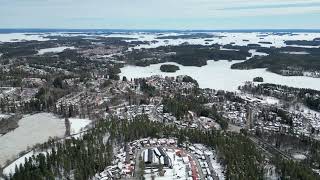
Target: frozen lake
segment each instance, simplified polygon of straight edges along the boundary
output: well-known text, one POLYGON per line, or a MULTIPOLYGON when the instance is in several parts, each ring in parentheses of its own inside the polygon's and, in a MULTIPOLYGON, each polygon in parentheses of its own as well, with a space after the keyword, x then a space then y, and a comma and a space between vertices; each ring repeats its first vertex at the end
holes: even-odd
MULTIPOLYGON (((201 88, 206 88, 219 89, 231 91, 237 90, 238 86, 243 84, 246 81, 252 81, 254 77, 261 76, 263 77, 265 82, 285 85, 303 88, 310 88, 320 90, 320 79, 305 77, 286 77, 269 72, 264 69, 244 70, 233 70, 229 67, 234 63, 242 61, 235 61, 231 62, 227 61, 220 61, 216 62, 212 61, 208 61, 208 65, 201 67, 187 67, 179 65, 180 70, 174 73, 165 73, 160 71, 161 64, 153 65, 146 67, 127 66, 121 69, 121 76, 125 76, 130 79, 131 78, 148 77, 154 75, 171 76, 184 75, 188 75, 197 80, 201 88)), ((259 44, 263 47, 269 47, 273 46, 278 47, 286 47, 285 40, 312 40, 315 38, 320 37, 320 33, 308 33, 280 34, 255 32, 249 33, 235 33, 213 32, 208 34, 216 35, 210 38, 186 39, 157 39, 157 37, 172 35, 177 36, 182 34, 176 33, 165 33, 161 35, 157 34, 145 34, 141 33, 131 34, 113 34, 108 36, 113 37, 122 37, 135 38, 142 41, 147 41, 151 42, 156 39, 154 43, 136 46, 135 49, 146 48, 152 48, 169 45, 178 45, 183 43, 207 45, 216 44, 224 45, 232 43, 236 45, 245 46, 249 44, 259 44)), ((264 56, 268 54, 256 52, 254 48, 249 51, 253 55, 264 56)), ((301 46, 293 45, 299 47, 304 47, 306 46, 301 46)), ((166 63, 170 64, 178 65, 174 63, 166 63)))
POLYGON ((38 41, 46 41, 50 39, 44 37, 44 34, 35 34, 19 33, 0 33, 0 42, 12 42, 29 41, 33 40, 38 41))
MULTIPOLYGON (((172 45, 179 45, 183 43, 195 44, 208 45, 217 44, 224 45, 232 43, 235 45, 245 46, 249 44, 259 44, 263 47, 269 47, 273 46, 278 47, 283 47, 287 46, 285 43, 286 40, 312 40, 315 38, 320 38, 320 33, 304 33, 300 32, 296 33, 290 33, 280 34, 269 32, 270 33, 262 32, 240 32, 236 33, 224 32, 207 32, 204 34, 214 35, 214 37, 202 38, 191 38, 187 39, 183 38, 171 39, 158 39, 158 37, 168 36, 172 36, 187 35, 196 33, 198 32, 184 32, 180 33, 164 32, 160 34, 158 33, 143 32, 125 33, 118 33, 114 32, 110 35, 103 34, 99 35, 95 34, 92 36, 103 37, 113 37, 136 38, 132 40, 125 40, 129 42, 137 40, 151 42, 151 44, 147 44, 139 45, 132 48, 138 49, 143 48, 153 48, 161 46, 172 45)), ((35 40, 38 41, 44 41, 51 40, 46 36, 63 36, 67 37, 72 36, 89 36, 91 35, 84 32, 83 33, 79 32, 74 34, 66 32, 54 32, 50 33, 37 33, 33 34, 23 33, 0 33, 0 42, 14 42, 35 40)), ((320 47, 318 46, 303 46, 293 45, 291 46, 304 47, 320 47)), ((90 36, 89 39, 93 39, 90 36)))
POLYGON ((57 136, 59 137, 63 137, 65 133, 65 124, 64 120, 60 119, 49 113, 39 113, 37 114, 24 116, 19 122, 19 127, 13 131, 10 132, 0 137, 0 165, 3 166, 6 161, 10 159, 10 160, 15 159, 20 152, 25 150, 30 147, 38 143, 42 143, 47 141, 49 137, 53 137, 57 136))
MULTIPOLYGON (((209 34, 214 35, 214 37, 204 38, 200 38, 192 39, 194 38, 186 39, 182 38, 172 39, 158 39, 158 37, 169 36, 176 36, 188 34, 193 34, 191 33, 163 33, 162 35, 151 33, 145 33, 123 34, 112 34, 107 37, 114 37, 137 38, 133 40, 125 40, 129 42, 138 40, 142 41, 153 42, 150 44, 137 45, 131 49, 151 48, 155 48, 160 46, 175 45, 179 45, 183 43, 206 45, 218 44, 223 45, 231 44, 242 46, 246 46, 249 44, 258 44, 264 47, 286 47, 285 40, 312 40, 316 38, 320 37, 320 33, 305 33, 283 34, 263 33, 259 32, 245 33, 237 33, 215 32, 209 32, 205 34, 209 34), (269 43, 262 43, 267 42, 269 43)), ((320 47, 318 46, 308 46, 290 45, 297 47, 304 47, 308 48, 315 47, 320 47)))
POLYGON ((320 90, 320 79, 302 76, 283 76, 273 73, 269 72, 264 69, 242 70, 238 70, 230 69, 230 67, 233 63, 242 62, 240 61, 234 61, 230 62, 228 61, 222 60, 220 61, 208 61, 208 65, 201 67, 196 67, 184 66, 174 63, 166 63, 151 65, 147 67, 127 66, 121 69, 120 76, 125 76, 130 79, 130 78, 134 78, 147 77, 154 75, 170 76, 187 75, 192 77, 197 80, 201 88, 208 88, 224 90, 233 91, 237 90, 238 86, 243 84, 247 81, 252 81, 254 77, 260 76, 264 78, 264 82, 269 83, 280 84, 294 87, 305 88, 309 88, 313 89, 320 90), (160 66, 163 64, 173 64, 179 66, 181 69, 174 73, 166 73, 160 71, 160 66))

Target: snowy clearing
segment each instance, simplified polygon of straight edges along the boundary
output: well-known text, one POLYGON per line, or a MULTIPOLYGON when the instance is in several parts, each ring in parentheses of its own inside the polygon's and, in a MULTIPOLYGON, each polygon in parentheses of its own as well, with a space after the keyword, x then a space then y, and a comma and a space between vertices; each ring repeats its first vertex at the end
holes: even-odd
POLYGON ((88 125, 91 123, 91 120, 87 119, 70 118, 69 118, 71 131, 71 134, 76 134, 80 132, 88 125))

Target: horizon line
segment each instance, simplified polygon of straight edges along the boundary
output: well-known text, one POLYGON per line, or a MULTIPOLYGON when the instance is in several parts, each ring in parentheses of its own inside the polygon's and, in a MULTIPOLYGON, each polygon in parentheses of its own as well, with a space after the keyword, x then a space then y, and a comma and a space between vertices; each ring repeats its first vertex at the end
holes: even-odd
POLYGON ((159 32, 166 32, 170 31, 185 32, 234 32, 320 32, 320 29, 316 28, 260 28, 262 29, 256 28, 250 28, 246 29, 242 28, 236 29, 238 28, 230 29, 162 29, 140 28, 142 29, 136 28, 85 28, 0 28, 0 33, 16 31, 17 32, 21 31, 26 32, 35 32, 46 31, 46 32, 61 31, 73 32, 80 31, 111 31, 109 32, 116 31, 121 31, 123 32, 128 31, 132 31, 132 32, 137 31, 144 32, 142 31, 150 32, 148 31, 159 32))

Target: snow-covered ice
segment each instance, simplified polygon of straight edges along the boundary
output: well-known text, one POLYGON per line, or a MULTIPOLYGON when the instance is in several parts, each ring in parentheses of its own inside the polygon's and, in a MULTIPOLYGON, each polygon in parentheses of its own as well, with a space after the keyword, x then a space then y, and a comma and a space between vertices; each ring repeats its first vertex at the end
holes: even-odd
MULTIPOLYGON (((259 44, 264 47, 269 47, 273 46, 278 47, 282 47, 287 46, 285 43, 286 40, 312 40, 320 37, 320 33, 292 33, 281 34, 277 33, 247 32, 206 32, 206 34, 213 35, 215 37, 203 38, 192 38, 186 39, 182 38, 174 39, 156 39, 159 37, 171 36, 188 35, 196 32, 189 33, 189 32, 176 33, 168 32, 164 32, 160 34, 156 33, 142 32, 122 33, 118 33, 114 32, 110 35, 106 34, 93 34, 82 32, 73 33, 63 32, 55 32, 51 33, 37 33, 33 34, 29 33, 4 33, 0 34, 0 42, 14 42, 28 40, 33 40, 42 41, 51 40, 45 36, 90 36, 89 38, 93 38, 91 36, 104 37, 115 37, 134 38, 131 40, 125 40, 129 42, 137 40, 151 42, 151 45, 141 45, 134 47, 138 49, 141 48, 152 48, 161 46, 166 45, 178 45, 186 42, 192 44, 200 44, 204 45, 219 44, 224 45, 232 43, 235 45, 245 46, 249 44, 259 44)), ((307 46, 289 45, 296 47, 318 47, 316 46, 307 46)))
POLYGON ((60 119, 49 113, 36 113, 38 114, 28 115, 24 116, 19 122, 19 127, 12 131, 0 137, 0 165, 4 165, 7 160, 11 160, 15 159, 20 152, 27 150, 27 148, 32 146, 38 143, 42 143, 47 141, 49 137, 63 137, 65 133, 65 124, 64 120, 60 119))
MULTIPOLYGON (((233 91, 237 90, 238 86, 242 85, 246 81, 251 81, 255 77, 263 77, 266 82, 302 88, 308 88, 320 90, 320 86, 319 79, 310 77, 292 76, 294 77, 283 76, 269 72, 264 69, 242 70, 233 70, 229 67, 234 63, 242 61, 232 61, 234 62, 220 61, 216 62, 212 61, 208 61, 208 65, 201 67, 187 67, 179 65, 180 70, 174 73, 169 73, 161 72, 160 69, 161 64, 152 65, 147 67, 124 66, 121 70, 121 75, 130 78, 148 77, 152 75, 172 76, 183 75, 189 75, 196 79, 202 88, 209 88, 233 91)), ((250 33, 223 33, 213 32, 208 34, 216 35, 211 38, 186 39, 157 39, 157 37, 171 35, 182 35, 177 33, 165 33, 161 35, 148 33, 118 34, 113 34, 109 37, 116 37, 137 38, 134 40, 149 41, 147 42, 157 41, 150 44, 140 45, 132 48, 138 49, 143 48, 153 48, 168 45, 178 45, 186 42, 190 44, 198 44, 205 45, 216 44, 224 45, 232 43, 235 45, 245 46, 249 44, 259 44, 263 47, 269 47, 273 46, 278 47, 286 47, 285 40, 312 40, 315 38, 320 37, 320 33, 303 33, 285 34, 263 33, 256 32, 250 33)), ((247 58, 248 59, 254 56, 265 56, 269 54, 258 52, 254 49, 251 49, 252 56, 247 58)), ((298 46, 302 48, 306 46, 298 46)), ((299 54, 303 52, 295 52, 299 54)), ((175 63, 168 63, 173 64, 178 65, 175 63)))
POLYGON ((19 33, 0 33, 0 42, 12 42, 29 41, 33 40, 38 41, 46 41, 50 39, 46 38, 45 38, 43 34, 35 34, 19 33))
MULTIPOLYGON (((115 37, 136 38, 132 40, 125 40, 128 42, 135 41, 137 40, 150 42, 150 44, 146 44, 138 45, 130 49, 155 48, 160 46, 173 45, 179 45, 183 43, 206 45, 218 44, 223 45, 231 44, 242 46, 246 46, 249 44, 258 44, 263 47, 286 47, 285 40, 312 40, 316 38, 320 37, 320 33, 303 33, 285 34, 263 33, 259 32, 243 33, 216 32, 215 32, 207 32, 206 34, 214 35, 214 37, 206 38, 201 38, 193 39, 195 38, 186 39, 182 38, 174 39, 156 39, 159 37, 174 35, 175 36, 190 34, 192 33, 164 33, 161 35, 154 33, 141 33, 119 34, 112 34, 107 37, 115 37)), ((311 48, 320 47, 320 46, 309 46, 293 45, 289 45, 292 47, 300 47, 311 48)))
POLYGON ((121 69, 120 76, 125 76, 130 79, 133 78, 138 78, 149 77, 153 75, 172 76, 170 77, 181 75, 188 75, 192 77, 197 80, 201 88, 208 88, 224 90, 232 91, 236 91, 240 85, 242 85, 247 81, 252 81, 254 77, 263 77, 265 83, 270 83, 286 85, 288 86, 302 88, 309 88, 317 90, 320 90, 320 80, 317 78, 308 77, 304 76, 283 76, 273 73, 266 71, 266 69, 239 70, 230 68, 231 64, 238 62, 243 62, 241 61, 233 61, 231 62, 222 60, 220 61, 208 61, 208 65, 201 67, 183 66, 176 63, 163 63, 151 65, 146 67, 130 66, 126 66, 121 69), (168 73, 159 71, 162 64, 173 64, 179 66, 180 70, 174 73, 168 73))

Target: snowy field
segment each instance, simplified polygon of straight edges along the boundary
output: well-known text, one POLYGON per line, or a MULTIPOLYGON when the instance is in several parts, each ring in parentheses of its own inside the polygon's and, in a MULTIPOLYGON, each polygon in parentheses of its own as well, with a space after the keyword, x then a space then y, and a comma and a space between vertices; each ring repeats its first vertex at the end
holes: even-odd
POLYGON ((71 134, 75 134, 81 132, 82 129, 83 131, 85 127, 91 123, 91 120, 87 119, 81 119, 73 118, 69 118, 70 123, 71 127, 70 126, 71 134))
POLYGON ((10 132, 0 137, 0 165, 4 165, 7 160, 11 160, 15 159, 20 152, 25 150, 30 147, 38 143, 42 143, 47 141, 49 137, 63 137, 65 133, 65 124, 63 119, 59 119, 52 114, 48 113, 39 113, 37 114, 24 116, 19 122, 19 127, 13 131, 10 132))
POLYGON ((293 157, 294 158, 298 160, 303 160, 307 158, 307 157, 303 154, 296 153, 292 155, 293 157))
POLYGON ((75 47, 69 46, 71 47, 65 46, 60 46, 62 47, 49 48, 41 49, 38 51, 38 55, 42 55, 46 53, 52 53, 50 52, 54 53, 57 53, 62 52, 66 49, 75 49, 75 47))
POLYGON ((146 67, 130 66, 126 66, 121 69, 120 76, 125 76, 130 79, 135 78, 149 77, 153 75, 169 76, 188 75, 192 77, 197 80, 201 88, 210 88, 220 90, 236 91, 239 85, 243 85, 247 81, 252 81, 254 77, 263 77, 265 83, 269 83, 280 84, 294 87, 303 88, 309 88, 317 90, 320 90, 320 79, 303 76, 283 76, 273 73, 269 72, 264 69, 241 70, 231 69, 230 67, 233 63, 242 62, 240 61, 235 61, 231 62, 227 61, 208 61, 208 65, 201 67, 183 66, 176 63, 166 63, 151 65, 146 67), (162 64, 173 64, 179 66, 180 70, 174 73, 168 73, 159 71, 162 64))

